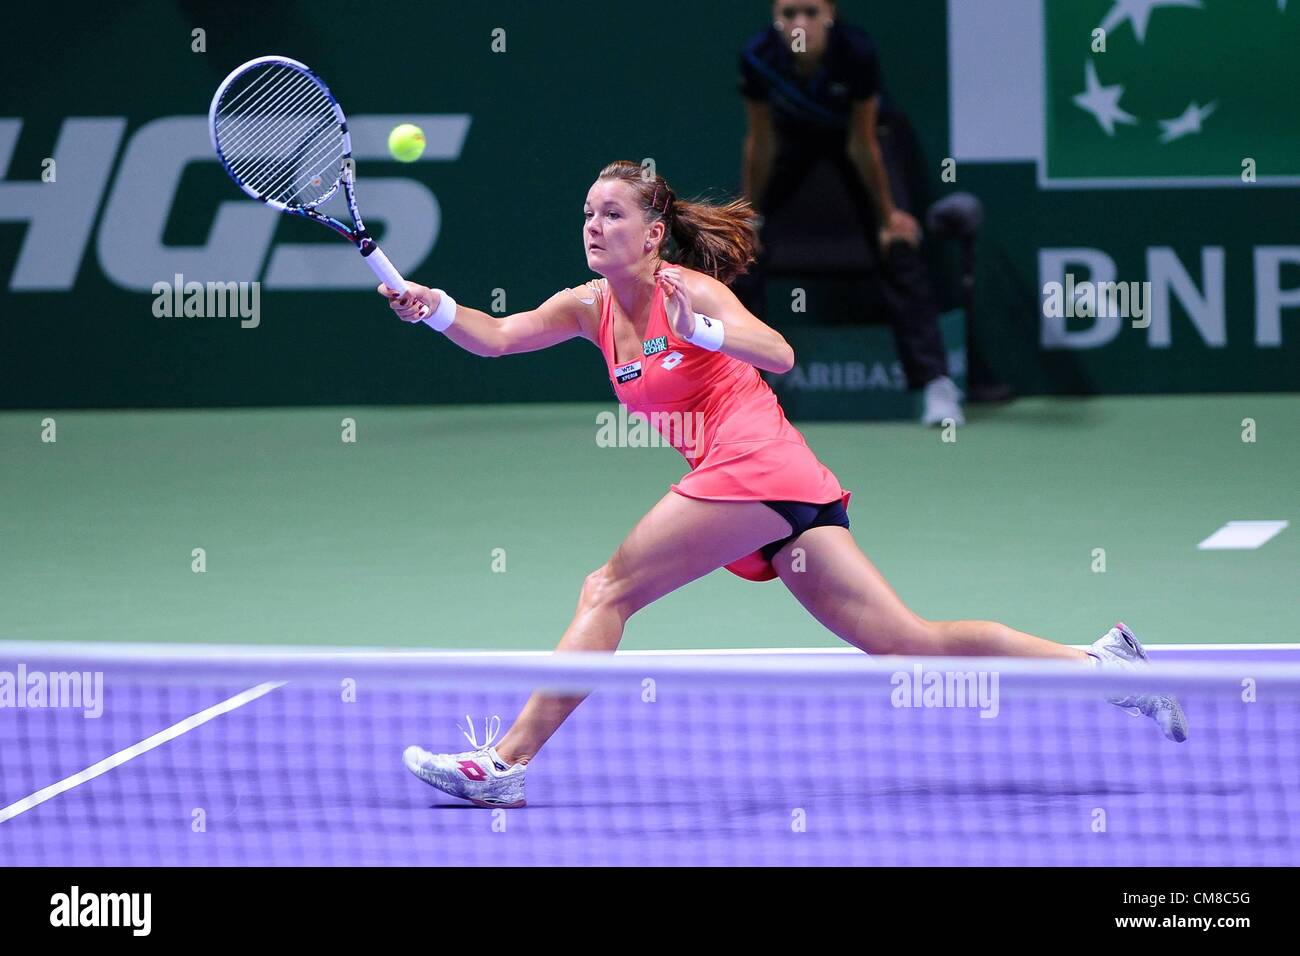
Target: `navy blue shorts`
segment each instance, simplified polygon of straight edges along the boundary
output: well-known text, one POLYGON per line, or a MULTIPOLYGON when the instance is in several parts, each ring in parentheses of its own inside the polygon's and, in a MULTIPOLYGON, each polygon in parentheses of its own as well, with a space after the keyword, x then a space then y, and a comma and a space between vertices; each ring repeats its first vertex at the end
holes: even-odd
POLYGON ((765 559, 770 562, 776 553, 804 532, 815 527, 832 525, 847 528, 851 526, 842 500, 838 499, 829 503, 822 504, 788 501, 768 501, 762 502, 790 522, 793 532, 790 536, 773 542, 763 547, 760 552, 765 559))

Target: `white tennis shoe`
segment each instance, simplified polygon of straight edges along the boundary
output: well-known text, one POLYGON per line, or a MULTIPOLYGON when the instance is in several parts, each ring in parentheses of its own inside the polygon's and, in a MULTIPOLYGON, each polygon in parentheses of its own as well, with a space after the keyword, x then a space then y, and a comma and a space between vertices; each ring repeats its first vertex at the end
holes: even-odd
POLYGON ((499 716, 493 716, 485 727, 487 738, 483 744, 478 743, 471 718, 467 715, 468 729, 461 727, 473 750, 456 754, 435 754, 414 745, 407 747, 403 755, 403 761, 408 770, 433 787, 452 796, 467 800, 480 807, 513 809, 525 806, 524 791, 526 764, 509 765, 500 756, 492 745, 499 733, 501 721, 499 716))
POLYGON ((946 420, 951 419, 956 427, 965 426, 965 420, 961 406, 963 396, 959 388, 948 376, 944 375, 929 382, 923 389, 923 405, 922 424, 929 426, 943 425, 946 420))
MULTIPOLYGON (((1182 707, 1175 696, 1160 694, 1131 694, 1107 698, 1110 702, 1136 716, 1147 716, 1154 720, 1167 738, 1176 742, 1186 741, 1188 732, 1186 719, 1182 707)), ((1144 648, 1125 624, 1120 622, 1092 645, 1088 653, 1097 660, 1098 666, 1131 671, 1138 670, 1149 665, 1149 660, 1144 648)))

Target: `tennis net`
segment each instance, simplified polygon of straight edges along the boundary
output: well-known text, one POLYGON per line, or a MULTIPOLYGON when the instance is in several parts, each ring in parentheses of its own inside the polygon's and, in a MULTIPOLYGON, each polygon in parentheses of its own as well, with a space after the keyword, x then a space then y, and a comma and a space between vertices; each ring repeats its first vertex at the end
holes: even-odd
POLYGON ((1271 659, 1163 664, 1134 677, 1042 661, 889 659, 844 654, 735 656, 167 653, 0 646, 0 865, 974 865, 1296 865, 1300 853, 1300 665, 1271 659), (456 724, 500 713, 507 727, 533 688, 593 691, 528 768, 527 808, 481 810, 431 789, 402 767, 402 749, 413 743, 434 751, 468 750, 456 724), (1186 743, 1166 741, 1151 720, 1128 717, 1104 698, 1136 689, 1180 694, 1191 729, 1186 743))

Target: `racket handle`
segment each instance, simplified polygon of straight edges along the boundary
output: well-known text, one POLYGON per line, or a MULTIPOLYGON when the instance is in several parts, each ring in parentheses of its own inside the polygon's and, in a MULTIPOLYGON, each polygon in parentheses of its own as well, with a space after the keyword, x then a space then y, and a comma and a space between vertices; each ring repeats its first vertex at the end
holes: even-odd
MULTIPOLYGON (((386 286, 400 297, 405 295, 408 287, 403 278, 377 244, 370 243, 369 248, 369 253, 363 252, 363 257, 376 275, 386 286)), ((429 311, 425 309, 426 317, 429 311)))
POLYGON ((368 253, 363 252, 363 256, 377 277, 391 290, 400 296, 405 295, 407 288, 405 281, 400 274, 377 245, 371 244, 368 253))

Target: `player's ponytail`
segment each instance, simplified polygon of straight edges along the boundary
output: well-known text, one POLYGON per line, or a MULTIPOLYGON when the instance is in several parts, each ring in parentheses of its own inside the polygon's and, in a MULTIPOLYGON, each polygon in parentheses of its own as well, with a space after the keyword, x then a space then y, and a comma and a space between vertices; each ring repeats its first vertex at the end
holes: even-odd
POLYGON ((647 222, 666 220, 667 232, 659 253, 664 260, 706 273, 728 284, 745 272, 754 260, 757 240, 754 211, 747 201, 740 199, 721 204, 678 199, 665 180, 634 162, 623 160, 608 164, 598 178, 624 181, 634 188, 647 222))

